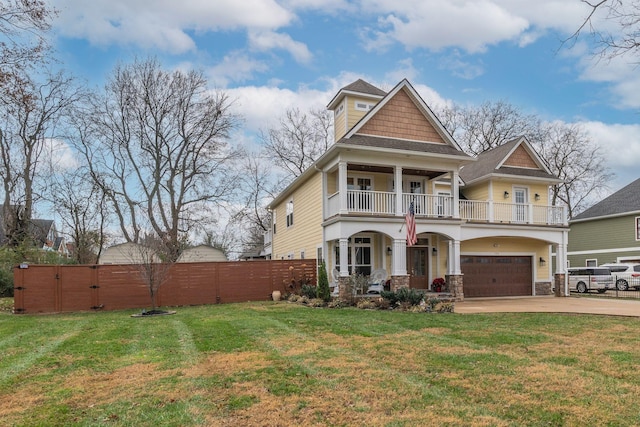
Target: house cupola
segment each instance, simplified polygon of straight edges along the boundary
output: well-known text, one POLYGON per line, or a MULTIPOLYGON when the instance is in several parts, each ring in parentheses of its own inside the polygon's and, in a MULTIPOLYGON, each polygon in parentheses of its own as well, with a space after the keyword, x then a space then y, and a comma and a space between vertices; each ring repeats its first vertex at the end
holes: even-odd
POLYGON ((334 112, 334 137, 336 142, 341 138, 370 110, 386 95, 386 92, 368 83, 360 79, 342 88, 334 97, 326 108, 334 112))

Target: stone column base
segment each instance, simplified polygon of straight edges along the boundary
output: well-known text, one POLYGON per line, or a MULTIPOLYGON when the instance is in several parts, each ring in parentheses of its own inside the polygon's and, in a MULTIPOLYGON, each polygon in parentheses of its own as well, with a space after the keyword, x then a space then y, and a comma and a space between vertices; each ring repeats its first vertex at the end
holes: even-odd
POLYGON ((536 282, 535 285, 535 295, 552 295, 552 289, 551 282, 536 282))
POLYGON ((557 273, 554 275, 555 295, 557 297, 564 297, 568 296, 565 291, 565 277, 566 277, 564 273, 557 273))
POLYGON ((391 291, 395 292, 396 291, 401 288, 409 288, 410 286, 410 277, 407 275, 403 276, 391 276, 391 291))
POLYGON ((459 275, 446 275, 445 280, 449 291, 453 296, 456 301, 464 301, 463 280, 463 275, 461 274, 459 275))
POLYGON ((340 276, 339 278, 338 276, 338 298, 342 299, 343 300, 349 300, 354 296, 351 294, 351 290, 349 286, 349 277, 344 277, 340 276))

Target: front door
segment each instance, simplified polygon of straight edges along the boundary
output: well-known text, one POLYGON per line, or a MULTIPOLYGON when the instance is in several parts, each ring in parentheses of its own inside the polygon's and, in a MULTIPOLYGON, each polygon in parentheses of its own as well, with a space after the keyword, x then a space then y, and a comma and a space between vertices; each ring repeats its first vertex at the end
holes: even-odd
POLYGON ((429 285, 428 258, 428 247, 411 247, 407 249, 408 270, 410 277, 410 288, 428 289, 429 285))

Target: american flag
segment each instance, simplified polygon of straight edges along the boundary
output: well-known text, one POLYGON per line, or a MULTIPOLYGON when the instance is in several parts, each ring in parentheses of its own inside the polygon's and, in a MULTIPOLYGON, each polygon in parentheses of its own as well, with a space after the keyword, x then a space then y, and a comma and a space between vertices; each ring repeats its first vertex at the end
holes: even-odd
POLYGON ((415 215, 414 203, 411 202, 407 213, 405 218, 407 229, 407 246, 414 246, 417 242, 415 215))

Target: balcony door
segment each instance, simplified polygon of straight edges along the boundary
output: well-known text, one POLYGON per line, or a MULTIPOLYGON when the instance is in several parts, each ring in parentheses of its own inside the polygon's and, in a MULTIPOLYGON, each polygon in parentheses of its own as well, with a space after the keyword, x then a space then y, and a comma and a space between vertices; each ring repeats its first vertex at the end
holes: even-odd
POLYGON ((361 177, 347 177, 348 201, 348 209, 351 211, 364 212, 368 212, 372 209, 371 193, 364 193, 364 191, 372 191, 372 182, 371 178, 361 177))
MULTIPOLYGON (((410 196, 409 203, 413 202, 414 206, 414 213, 417 215, 424 215, 426 211, 425 201, 423 196, 424 192, 424 186, 422 180, 406 180, 404 186, 406 192, 417 196, 410 196)), ((406 206, 404 211, 408 211, 409 206, 406 206)))
POLYGON ((518 187, 514 187, 513 191, 514 193, 514 200, 515 204, 513 208, 513 222, 521 222, 525 223, 528 222, 528 208, 527 204, 528 198, 528 192, 527 188, 518 187))

